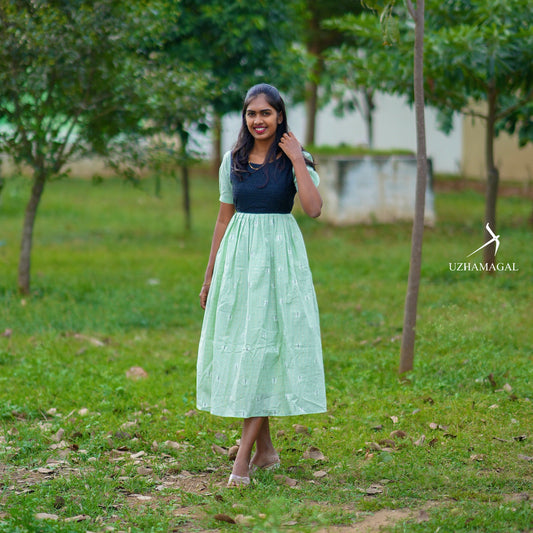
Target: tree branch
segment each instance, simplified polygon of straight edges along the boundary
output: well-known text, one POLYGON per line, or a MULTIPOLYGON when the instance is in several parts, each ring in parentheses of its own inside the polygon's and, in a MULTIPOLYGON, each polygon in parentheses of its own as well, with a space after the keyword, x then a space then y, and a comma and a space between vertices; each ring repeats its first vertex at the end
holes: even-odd
POLYGON ((407 8, 412 18, 416 21, 416 11, 412 2, 412 0, 405 0, 407 8))
POLYGON ((496 120, 499 120, 510 114, 529 102, 533 100, 533 89, 530 90, 525 97, 515 104, 501 111, 500 113, 496 114, 496 120))

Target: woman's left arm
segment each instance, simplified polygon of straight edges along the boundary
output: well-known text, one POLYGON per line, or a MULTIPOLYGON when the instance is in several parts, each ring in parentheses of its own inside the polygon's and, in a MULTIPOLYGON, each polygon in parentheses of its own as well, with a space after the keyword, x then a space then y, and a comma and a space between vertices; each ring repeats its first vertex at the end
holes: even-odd
POLYGON ((305 213, 314 219, 321 215, 322 199, 319 192, 312 179, 306 164, 301 145, 291 131, 283 135, 280 141, 279 145, 292 162, 296 179, 298 186, 298 193, 302 207, 305 213))

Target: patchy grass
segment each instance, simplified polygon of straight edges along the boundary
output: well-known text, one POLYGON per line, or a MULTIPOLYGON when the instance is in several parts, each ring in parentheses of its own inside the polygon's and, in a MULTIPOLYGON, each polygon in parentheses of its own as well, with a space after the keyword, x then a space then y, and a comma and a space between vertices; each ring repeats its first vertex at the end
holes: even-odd
POLYGON ((482 244, 483 197, 473 191, 437 195, 438 224, 426 230, 415 365, 405 381, 396 377, 409 256, 409 224, 337 228, 297 215, 308 246, 321 313, 329 408, 325 415, 273 419, 273 432, 283 463, 280 471, 259 473, 248 491, 224 488, 232 463, 224 453, 239 438, 240 420, 218 418, 195 411, 195 362, 202 315, 197 296, 205 268, 217 206, 216 182, 199 179, 193 182, 193 231, 184 232, 179 189, 171 182, 165 183, 162 198, 152 196, 153 185, 147 180, 144 191, 110 180, 98 185, 79 180, 50 183, 42 201, 35 233, 32 296, 22 299, 15 290, 21 217, 28 192, 26 182, 9 179, 0 199, 0 301, 0 532, 162 531, 354 532, 359 531, 448 531, 519 532, 532 530, 532 369, 531 304, 533 293, 531 254, 530 202, 516 197, 499 200, 500 261, 515 263, 520 270, 485 277, 473 272, 450 272, 449 262, 466 262, 466 255, 482 244), (126 373, 133 367, 142 367, 145 376, 135 380, 126 373))

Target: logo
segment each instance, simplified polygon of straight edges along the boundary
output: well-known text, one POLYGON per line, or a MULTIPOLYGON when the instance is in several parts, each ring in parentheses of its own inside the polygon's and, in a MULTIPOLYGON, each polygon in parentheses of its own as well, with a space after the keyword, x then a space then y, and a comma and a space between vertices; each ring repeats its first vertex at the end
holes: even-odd
POLYGON ((488 233, 492 236, 492 239, 488 241, 483 245, 467 256, 468 257, 472 256, 474 254, 487 246, 493 242, 495 242, 495 256, 497 252, 500 245, 499 237, 501 237, 499 235, 495 235, 491 229, 490 228, 489 223, 486 224, 486 229, 488 233))
MULTIPOLYGON (((458 272, 477 271, 495 272, 496 271, 511 271, 515 272, 519 270, 514 263, 495 263, 491 264, 482 262, 476 263, 458 262, 460 263, 449 263, 449 270, 458 272)), ((480 247, 466 256, 470 257, 487 246, 494 242, 495 244, 495 256, 500 246, 500 235, 496 235, 491 229, 488 222, 485 227, 485 228, 492 238, 480 247)))

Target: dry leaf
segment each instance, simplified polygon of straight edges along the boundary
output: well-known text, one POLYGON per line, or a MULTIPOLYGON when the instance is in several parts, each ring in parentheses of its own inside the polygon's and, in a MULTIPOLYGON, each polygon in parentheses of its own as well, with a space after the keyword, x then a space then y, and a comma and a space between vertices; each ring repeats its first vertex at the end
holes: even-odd
POLYGON ((432 422, 432 423, 429 424, 430 429, 434 430, 438 429, 438 425, 437 424, 432 422))
POLYGON ((0 336, 4 337, 9 338, 12 336, 12 329, 5 329, 3 333, 0 336))
POLYGON ((367 488, 365 492, 366 492, 367 495, 374 495, 383 493, 383 488, 381 485, 373 484, 371 486, 367 488))
POLYGON ((137 473, 142 476, 148 476, 153 474, 153 472, 152 468, 143 466, 141 466, 137 468, 137 473))
POLYGON ((232 524, 236 524, 236 521, 228 515, 224 514, 216 514, 214 517, 216 520, 226 522, 232 524))
POLYGON ((503 385, 503 389, 507 392, 510 393, 512 390, 512 386, 509 384, 507 383, 503 385))
POLYGON ((38 520, 58 520, 59 518, 59 516, 54 514, 43 513, 39 513, 35 515, 35 518, 38 520))
POLYGON ((473 454, 470 456, 470 460, 475 461, 481 462, 482 461, 485 459, 485 454, 473 454))
POLYGON ((419 439, 414 442, 414 445, 418 446, 422 446, 424 443, 426 438, 424 434, 422 434, 419 439))
POLYGON ((178 442, 167 440, 162 443, 163 445, 173 449, 177 450, 181 448, 181 446, 178 442))
POLYGON ((493 373, 490 373, 487 377, 487 378, 490 383, 492 387, 496 388, 497 386, 497 384, 494 378, 493 373))
POLYGON ((420 523, 425 522, 430 520, 430 518, 428 514, 425 510, 421 510, 417 518, 417 522, 420 523))
POLYGON ((292 426, 296 433, 299 434, 309 434, 309 430, 308 427, 305 426, 300 424, 295 424, 292 426))
POLYGON ((249 526, 248 527, 252 525, 254 521, 254 517, 252 516, 246 516, 242 514, 238 514, 235 518, 235 523, 240 525, 247 526, 249 526))
POLYGON ((490 409, 496 409, 500 406, 498 404, 494 404, 488 407, 490 409))
POLYGON ((433 446, 438 443, 438 438, 434 438, 430 441, 428 442, 429 446, 433 446))
POLYGON ((135 367, 132 367, 126 371, 126 377, 129 379, 135 380, 144 379, 148 377, 148 373, 141 367, 137 366, 133 366, 135 367))
POLYGON ((326 471, 320 470, 315 472, 314 471, 313 476, 316 478, 323 478, 327 476, 328 474, 326 471))
POLYGON ((298 522, 294 520, 288 522, 286 522, 282 524, 282 526, 287 527, 298 525, 298 522))
POLYGON ((390 433, 390 437, 393 438, 397 438, 402 439, 406 437, 407 435, 404 431, 400 430, 395 430, 390 433))
POLYGON ((239 449, 239 446, 235 445, 231 447, 230 447, 228 451, 228 456, 230 460, 235 460, 236 457, 239 449))
POLYGON ((274 478, 275 479, 286 485, 290 487, 294 487, 298 485, 298 481, 289 477, 282 475, 275 475, 274 478))
POLYGON ((393 415, 394 416, 390 416, 391 421, 392 419, 393 424, 394 424, 398 423, 399 419, 398 417, 393 415))
POLYGON ((72 516, 74 517, 65 518, 65 522, 80 522, 88 520, 91 520, 91 517, 89 515, 85 515, 81 514, 83 515, 72 516))
POLYGON ((278 439, 279 438, 284 437, 285 435, 285 431, 283 430, 279 430, 276 435, 278 439))
POLYGON ((185 416, 190 417, 195 416, 197 413, 197 411, 193 409, 185 413, 185 416))
POLYGON ((211 447, 212 451, 213 451, 218 454, 225 455, 229 454, 228 453, 227 449, 226 449, 215 444, 214 443, 211 447))
POLYGON ((303 453, 303 458, 306 459, 312 459, 316 461, 324 461, 327 459, 326 458, 323 454, 318 448, 311 446, 310 448, 303 453))
POLYGON ((527 439, 527 435, 520 435, 512 438, 514 439, 512 440, 519 441, 523 441, 527 439))
POLYGON ((383 429, 383 425, 380 424, 376 426, 373 426, 371 429, 375 431, 379 431, 383 429))
POLYGON ((533 461, 533 456, 527 456, 519 453, 517 457, 522 460, 531 461, 533 461))
POLYGON ((367 444, 371 450, 377 451, 381 451, 382 448, 378 443, 374 442, 369 442, 365 444, 367 444))
POLYGON ((140 451, 140 452, 133 454, 131 454, 131 459, 137 459, 142 457, 147 454, 146 453, 145 451, 140 451))

